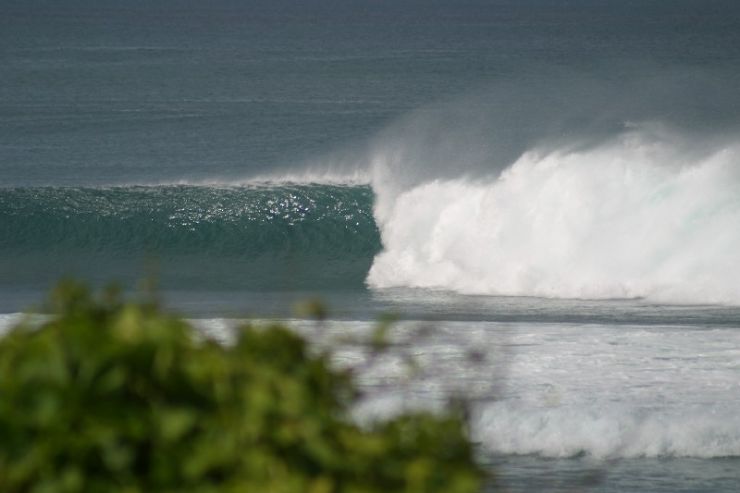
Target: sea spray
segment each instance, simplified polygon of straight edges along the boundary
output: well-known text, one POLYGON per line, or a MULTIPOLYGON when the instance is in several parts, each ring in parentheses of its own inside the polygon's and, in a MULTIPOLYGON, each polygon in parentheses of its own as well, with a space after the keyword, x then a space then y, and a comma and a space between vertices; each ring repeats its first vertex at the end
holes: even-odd
POLYGON ((731 142, 700 154, 684 154, 679 137, 660 136, 636 128, 592 149, 529 150, 498 176, 487 179, 433 179, 404 190, 384 189, 382 180, 375 188, 378 199, 376 214, 384 247, 370 270, 367 283, 376 288, 403 286, 456 290, 461 293, 593 298, 625 298, 642 297, 669 302, 740 303, 738 251, 740 215, 740 147, 731 142))

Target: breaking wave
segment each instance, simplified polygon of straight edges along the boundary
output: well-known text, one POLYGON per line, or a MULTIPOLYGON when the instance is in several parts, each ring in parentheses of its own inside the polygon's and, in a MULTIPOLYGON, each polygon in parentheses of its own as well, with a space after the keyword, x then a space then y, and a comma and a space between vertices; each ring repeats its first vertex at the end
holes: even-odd
POLYGON ((399 168, 397 152, 375 156, 377 201, 375 212, 384 248, 375 259, 367 280, 374 289, 401 286, 450 290, 470 294, 518 295, 583 298, 646 298, 658 301, 684 303, 740 303, 740 161, 740 145, 728 140, 694 150, 691 141, 676 133, 637 127, 592 146, 563 146, 528 150, 496 176, 482 177, 431 178, 406 187, 395 186, 392 170, 399 168))

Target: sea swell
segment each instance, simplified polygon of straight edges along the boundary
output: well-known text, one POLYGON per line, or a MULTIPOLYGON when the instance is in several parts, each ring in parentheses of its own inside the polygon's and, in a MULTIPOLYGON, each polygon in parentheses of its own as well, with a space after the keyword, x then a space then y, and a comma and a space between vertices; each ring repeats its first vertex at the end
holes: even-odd
POLYGON ((734 70, 718 69, 643 70, 621 68, 622 78, 547 70, 495 83, 481 91, 417 109, 386 126, 372 138, 299 163, 264 170, 247 164, 220 177, 217 173, 183 174, 144 185, 58 187, 22 186, 0 188, 0 285, 47 284, 66 274, 103 279, 141 277, 147 264, 156 263, 165 285, 206 288, 345 289, 424 288, 467 294, 589 299, 641 298, 662 303, 740 305, 740 98, 736 89, 740 77, 734 70))
POLYGON ((685 135, 650 126, 635 126, 590 146, 568 145, 532 147, 499 171, 488 173, 461 172, 455 178, 430 174, 418 156, 381 141, 365 156, 369 186, 334 175, 331 184, 302 183, 298 174, 228 186, 221 184, 90 187, 30 187, 0 188, 0 282, 8 285, 49 283, 63 275, 126 280, 145 275, 145 265, 155 263, 165 283, 196 287, 303 289, 408 287, 444 290, 467 294, 601 299, 642 298, 659 302, 740 304, 738 248, 740 244, 740 148, 732 138, 696 146, 685 135))

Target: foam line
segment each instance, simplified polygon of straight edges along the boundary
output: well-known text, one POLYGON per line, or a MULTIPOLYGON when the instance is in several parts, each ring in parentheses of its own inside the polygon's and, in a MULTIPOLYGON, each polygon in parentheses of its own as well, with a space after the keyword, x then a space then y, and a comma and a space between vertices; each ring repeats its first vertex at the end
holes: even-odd
POLYGON ((609 410, 590 409, 586 406, 537 409, 515 405, 509 402, 493 404, 479 415, 474 425, 475 434, 486 449, 494 453, 515 454, 530 454, 559 458, 585 455, 598 459, 646 457, 682 457, 711 458, 740 456, 740 418, 734 413, 724 413, 709 409, 685 414, 614 407, 609 410))

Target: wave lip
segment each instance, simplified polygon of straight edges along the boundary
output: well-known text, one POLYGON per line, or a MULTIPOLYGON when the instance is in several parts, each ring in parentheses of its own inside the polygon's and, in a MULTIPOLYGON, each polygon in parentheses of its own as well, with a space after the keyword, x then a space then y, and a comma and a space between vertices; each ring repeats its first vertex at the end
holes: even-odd
POLYGON ((385 249, 376 257, 366 282, 375 289, 402 286, 451 290, 467 294, 520 295, 571 298, 644 298, 663 302, 740 304, 740 227, 740 146, 734 143, 703 153, 686 152, 686 144, 673 136, 656 137, 636 129, 589 149, 529 150, 497 178, 430 180, 402 190, 384 191, 382 184, 375 189, 384 210, 375 212, 385 249))
POLYGON ((191 186, 229 188, 276 188, 293 186, 298 187, 322 186, 337 187, 367 187, 371 181, 371 177, 365 170, 355 169, 340 171, 329 169, 313 169, 309 167, 307 170, 276 172, 240 178, 212 178, 196 180, 184 179, 159 183, 156 185, 163 186, 171 185, 178 186, 191 186))

